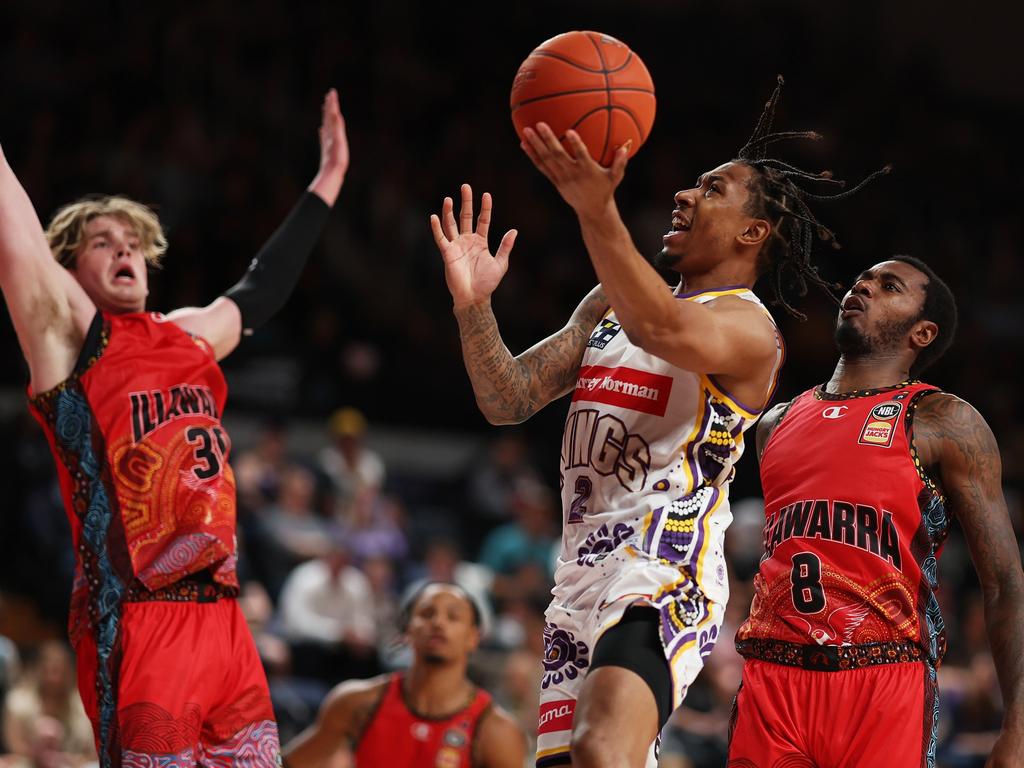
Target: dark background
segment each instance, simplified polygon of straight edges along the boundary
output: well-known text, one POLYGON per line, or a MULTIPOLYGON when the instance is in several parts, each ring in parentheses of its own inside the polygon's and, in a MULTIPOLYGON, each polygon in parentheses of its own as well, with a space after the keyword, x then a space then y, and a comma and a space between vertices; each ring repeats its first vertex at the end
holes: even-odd
MULTIPOLYGON (((228 415, 279 415, 295 423, 318 423, 339 405, 355 405, 381 430, 488 438, 493 432, 476 410, 461 360, 454 318, 426 218, 465 180, 495 196, 494 246, 505 228, 521 230, 508 274, 493 300, 508 348, 516 353, 560 327, 595 280, 571 211, 520 152, 508 112, 509 87, 519 63, 542 40, 568 29, 594 29, 620 38, 645 60, 655 83, 659 107, 651 138, 631 162, 616 199, 641 251, 657 249, 671 219, 672 194, 735 153, 747 138, 779 72, 787 78, 776 122, 779 129, 816 129, 825 140, 779 145, 773 155, 853 182, 889 162, 895 171, 845 202, 815 204, 815 213, 838 234, 843 250, 817 249, 816 261, 827 278, 845 280, 892 253, 912 253, 933 265, 959 297, 961 325, 957 342, 927 379, 973 402, 991 424, 1002 448, 1006 493, 1018 531, 1024 475, 1024 423, 1018 391, 1024 318, 1018 298, 1022 233, 1020 130, 1024 116, 1024 82, 1017 34, 1024 19, 1020 4, 793 0, 774 2, 571 2, 469 5, 379 1, 284 3, 261 0, 249 3, 7 2, 0 13, 0 144, 45 222, 60 204, 88 192, 120 192, 156 206, 171 239, 163 270, 152 277, 151 309, 208 303, 234 282, 315 173, 320 99, 328 87, 338 87, 351 145, 351 169, 327 230, 287 308, 224 363, 233 388, 228 415)), ((32 596, 47 579, 25 550, 27 470, 40 443, 22 403, 26 372, 9 321, 0 322, 0 375, 5 503, 0 519, 0 589, 32 596)), ((800 324, 777 311, 789 353, 778 396, 787 399, 832 373, 834 305, 814 294, 802 304, 810 319, 800 324)), ((538 468, 552 484, 565 404, 555 403, 524 426, 538 468)), ((733 488, 734 499, 759 494, 755 461, 746 456, 733 488)), ((958 562, 954 612, 978 597, 970 570, 958 562)))

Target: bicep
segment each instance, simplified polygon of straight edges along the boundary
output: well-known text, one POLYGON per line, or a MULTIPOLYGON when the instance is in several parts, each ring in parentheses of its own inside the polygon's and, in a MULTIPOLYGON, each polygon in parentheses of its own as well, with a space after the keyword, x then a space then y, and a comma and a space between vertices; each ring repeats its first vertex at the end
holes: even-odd
POLYGON ((1000 452, 993 433, 983 418, 967 403, 957 400, 947 403, 940 420, 931 419, 932 440, 936 440, 936 429, 941 430, 939 462, 940 478, 953 512, 959 520, 981 583, 986 592, 999 589, 1005 582, 1007 573, 1019 578, 1021 566, 1019 549, 1002 491, 1000 452))
POLYGON ((167 319, 173 322, 187 332, 204 339, 214 351, 217 360, 221 360, 233 351, 239 343, 242 329, 241 316, 237 304, 229 298, 221 296, 205 307, 188 307, 175 310, 167 315, 167 319))
POLYGON ((723 297, 704 304, 682 301, 677 302, 675 315, 665 328, 653 330, 643 345, 647 351, 681 368, 699 373, 744 378, 775 361, 778 349, 777 331, 772 323, 756 305, 734 297, 723 297))
POLYGON ((607 311, 608 305, 602 287, 597 285, 584 299, 576 309, 567 324, 560 330, 516 357, 517 362, 524 367, 529 378, 530 399, 540 407, 572 391, 592 329, 607 311))

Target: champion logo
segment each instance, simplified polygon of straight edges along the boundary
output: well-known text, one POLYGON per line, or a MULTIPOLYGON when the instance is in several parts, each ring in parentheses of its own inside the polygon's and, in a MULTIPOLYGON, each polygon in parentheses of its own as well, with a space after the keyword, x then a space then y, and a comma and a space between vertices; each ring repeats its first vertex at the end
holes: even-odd
POLYGON ((822 411, 822 417, 828 419, 838 419, 845 415, 845 412, 850 406, 834 406, 826 408, 822 411))

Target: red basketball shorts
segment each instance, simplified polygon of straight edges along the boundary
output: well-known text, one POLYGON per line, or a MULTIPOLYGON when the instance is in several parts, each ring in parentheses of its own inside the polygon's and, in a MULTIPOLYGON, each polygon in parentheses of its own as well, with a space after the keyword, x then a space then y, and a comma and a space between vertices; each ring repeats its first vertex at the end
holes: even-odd
POLYGON ((935 678, 930 667, 920 662, 887 664, 843 671, 813 671, 748 658, 744 665, 743 680, 735 701, 728 756, 728 768, 924 768, 934 765, 935 733, 938 712, 935 678))
POLYGON ((101 766, 132 768, 187 768, 198 763, 215 768, 272 768, 280 765, 280 747, 266 679, 252 636, 235 599, 222 599, 215 602, 124 602, 115 630, 87 633, 77 647, 79 688, 86 710, 93 724, 101 766))

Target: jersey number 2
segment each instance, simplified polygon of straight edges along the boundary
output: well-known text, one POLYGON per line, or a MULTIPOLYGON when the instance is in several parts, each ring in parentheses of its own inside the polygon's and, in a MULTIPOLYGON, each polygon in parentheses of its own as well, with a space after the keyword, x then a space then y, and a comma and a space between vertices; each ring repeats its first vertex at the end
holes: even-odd
POLYGON ((592 481, 585 475, 580 475, 577 479, 574 488, 576 496, 571 503, 567 523, 581 523, 587 511, 586 503, 589 499, 592 492, 592 481))
POLYGON ((826 602, 821 580, 821 562, 817 555, 809 552, 799 552, 792 557, 792 567, 791 576, 793 604, 797 611, 806 614, 812 614, 817 613, 825 607, 826 602))

